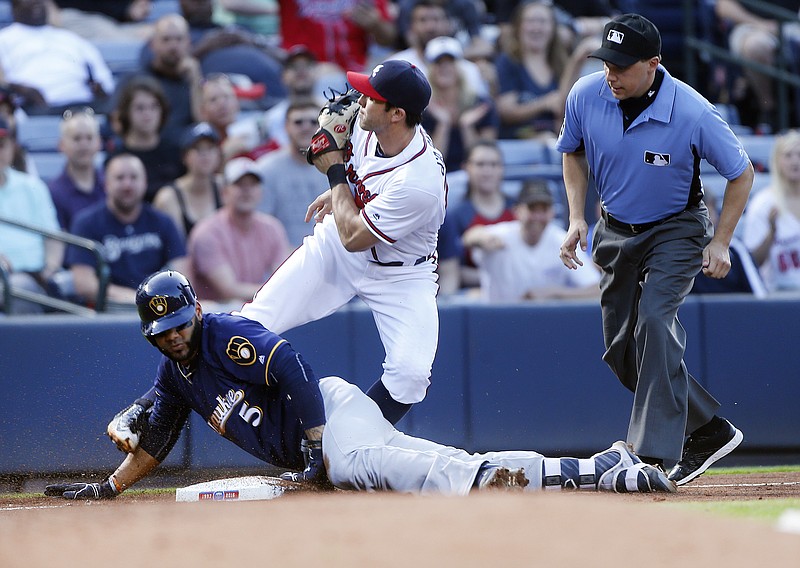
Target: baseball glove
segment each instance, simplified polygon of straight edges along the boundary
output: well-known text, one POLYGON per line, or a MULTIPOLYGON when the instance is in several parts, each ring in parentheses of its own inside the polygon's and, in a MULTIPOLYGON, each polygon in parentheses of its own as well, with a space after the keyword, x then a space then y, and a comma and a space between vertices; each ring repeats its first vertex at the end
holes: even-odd
POLYGON ((115 444, 119 450, 127 453, 131 453, 137 448, 141 438, 147 429, 149 413, 153 403, 149 400, 145 399, 138 399, 135 402, 115 415, 107 427, 107 434, 115 444))
POLYGON ((343 94, 331 89, 328 101, 321 109, 318 118, 319 127, 313 136, 309 147, 306 152, 306 158, 309 164, 313 164, 314 158, 327 152, 345 149, 350 137, 360 107, 358 101, 361 95, 357 90, 351 89, 343 94))

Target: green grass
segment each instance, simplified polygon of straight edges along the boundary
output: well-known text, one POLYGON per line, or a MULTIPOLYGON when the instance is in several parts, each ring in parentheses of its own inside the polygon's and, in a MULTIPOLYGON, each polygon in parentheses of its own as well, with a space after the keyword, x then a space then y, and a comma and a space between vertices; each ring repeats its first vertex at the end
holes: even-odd
MULTIPOLYGON (((750 519, 767 523, 774 524, 785 510, 795 508, 800 510, 800 498, 784 498, 780 499, 762 499, 727 501, 690 502, 670 503, 668 505, 678 508, 705 512, 720 516, 750 519)), ((713 467, 704 473, 704 477, 727 474, 732 475, 779 473, 800 471, 800 465, 777 465, 775 466, 724 467, 713 467)))
POLYGON ((668 504, 671 506, 687 510, 692 510, 705 512, 720 516, 751 519, 772 524, 776 522, 778 518, 785 510, 795 508, 800 510, 800 498, 785 498, 781 499, 769 499, 738 501, 681 502, 668 504))
POLYGON ((761 466, 739 467, 713 467, 707 470, 703 475, 706 476, 710 476, 724 474, 732 474, 736 475, 741 474, 751 474, 797 472, 795 471, 800 471, 800 465, 777 465, 775 466, 761 466))
MULTIPOLYGON (((125 495, 143 495, 148 494, 153 495, 175 493, 175 488, 152 488, 150 489, 131 489, 125 492, 125 495)), ((12 500, 36 497, 41 497, 43 493, 40 492, 36 493, 0 493, 0 499, 5 500, 12 500)))

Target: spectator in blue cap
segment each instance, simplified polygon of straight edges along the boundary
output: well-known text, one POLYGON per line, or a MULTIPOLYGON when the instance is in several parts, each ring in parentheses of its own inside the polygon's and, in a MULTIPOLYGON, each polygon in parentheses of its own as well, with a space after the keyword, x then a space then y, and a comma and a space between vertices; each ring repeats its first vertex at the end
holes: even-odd
POLYGON ((220 146, 220 139, 214 128, 206 122, 201 122, 186 130, 181 138, 180 146, 183 163, 187 170, 185 174, 164 186, 157 192, 153 203, 154 207, 170 216, 184 236, 188 236, 196 223, 212 214, 221 207, 221 177, 219 173, 222 160, 222 152, 220 146))

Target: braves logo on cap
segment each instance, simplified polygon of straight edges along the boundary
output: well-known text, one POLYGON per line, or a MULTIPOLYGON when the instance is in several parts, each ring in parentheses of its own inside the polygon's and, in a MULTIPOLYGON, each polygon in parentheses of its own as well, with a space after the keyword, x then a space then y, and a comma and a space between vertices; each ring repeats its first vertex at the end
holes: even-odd
POLYGON ((624 33, 618 30, 611 29, 608 33, 607 40, 618 44, 622 44, 624 37, 624 33))
POLYGON ((378 73, 384 66, 383 64, 379 64, 375 66, 371 74, 372 77, 375 77, 378 73))

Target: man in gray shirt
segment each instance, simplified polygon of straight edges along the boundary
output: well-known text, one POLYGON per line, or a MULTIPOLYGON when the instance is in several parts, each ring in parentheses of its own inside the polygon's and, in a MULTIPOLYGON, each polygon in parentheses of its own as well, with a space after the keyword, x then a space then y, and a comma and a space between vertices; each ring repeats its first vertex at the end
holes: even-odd
POLYGON ((320 176, 315 167, 308 164, 305 157, 305 151, 309 144, 312 136, 318 127, 319 104, 312 99, 299 99, 290 103, 286 113, 285 126, 289 139, 288 144, 261 157, 257 162, 262 174, 264 189, 260 210, 277 218, 284 224, 291 247, 298 247, 302 242, 303 238, 313 232, 314 224, 305 222, 305 217, 309 204, 319 195, 328 189, 328 182, 325 176, 320 176))

